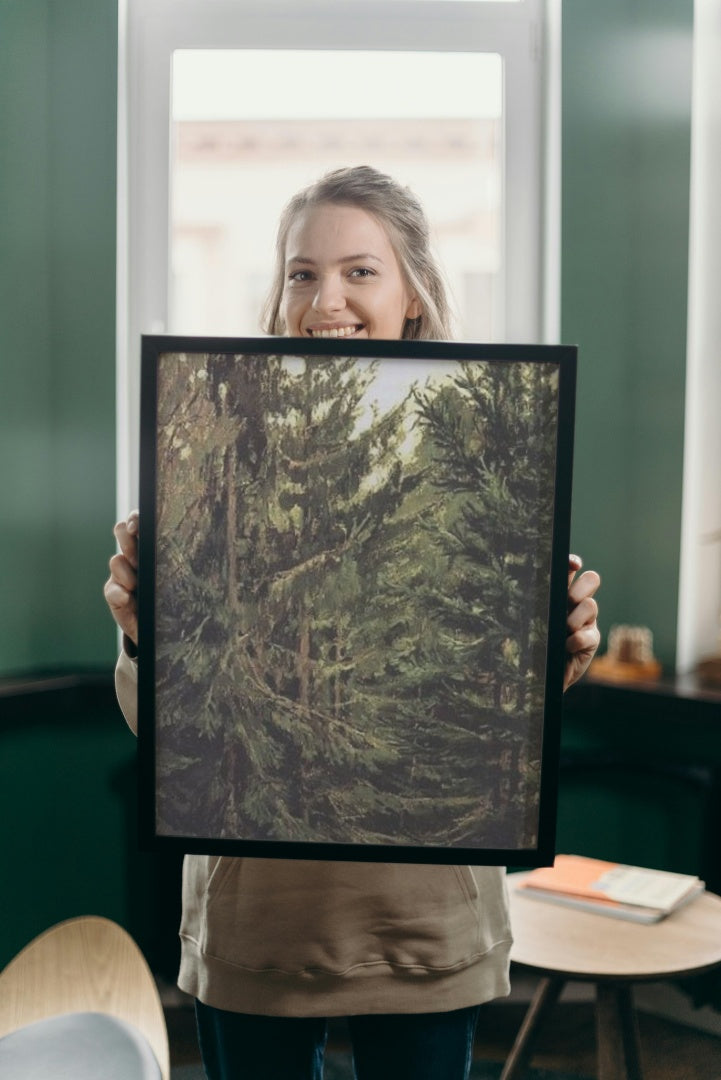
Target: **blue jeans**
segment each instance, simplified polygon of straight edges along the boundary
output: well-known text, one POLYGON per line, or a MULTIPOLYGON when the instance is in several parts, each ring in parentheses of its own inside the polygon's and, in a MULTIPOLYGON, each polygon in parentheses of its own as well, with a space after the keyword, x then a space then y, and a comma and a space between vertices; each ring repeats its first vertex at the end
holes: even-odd
MULTIPOLYGON (((258 1016, 224 1011, 195 1002, 201 1055, 208 1080, 322 1080, 328 1021, 324 1018, 293 1018, 258 1016)), ((352 1016, 348 1018, 353 1051, 354 1070, 357 1080, 467 1080, 471 1066, 473 1042, 479 1006, 445 1013, 352 1016)))

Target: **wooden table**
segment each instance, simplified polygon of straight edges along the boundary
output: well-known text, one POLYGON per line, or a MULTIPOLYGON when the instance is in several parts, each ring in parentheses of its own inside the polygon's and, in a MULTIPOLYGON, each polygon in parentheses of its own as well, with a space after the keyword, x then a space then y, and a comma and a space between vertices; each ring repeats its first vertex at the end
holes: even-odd
POLYGON ((531 1058, 536 1033, 568 981, 594 982, 596 989, 596 1020, 599 1080, 642 1080, 636 1019, 633 1007, 632 984, 693 975, 721 966, 721 897, 707 892, 656 924, 640 924, 527 898, 516 887, 525 874, 508 874, 514 944, 511 953, 512 961, 543 975, 503 1070, 500 1080, 520 1080, 531 1058))

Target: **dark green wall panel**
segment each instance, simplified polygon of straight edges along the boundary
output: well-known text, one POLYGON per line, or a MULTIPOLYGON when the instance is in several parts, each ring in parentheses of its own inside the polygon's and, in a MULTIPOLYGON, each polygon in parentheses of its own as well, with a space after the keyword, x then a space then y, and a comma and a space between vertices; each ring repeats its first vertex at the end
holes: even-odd
POLYGON ((40 618, 51 582, 50 507, 52 502, 51 453, 52 402, 47 362, 49 329, 48 206, 49 147, 48 142, 48 38, 46 5, 5 2, 0 3, 0 212, 0 460, 4 464, 0 470, 0 562, 2 566, 0 636, 0 672, 12 668, 15 663, 31 663, 41 648, 46 631, 40 618))
POLYGON ((654 632, 657 655, 671 670, 675 656, 683 446, 688 238, 692 18, 693 0, 611 0, 601 5, 585 0, 567 0, 563 8, 562 339, 579 345, 579 379, 572 543, 603 576, 601 629, 619 622, 647 624, 654 632))
POLYGON ((3 858, 12 875, 12 888, 4 895, 2 930, 0 937, 0 968, 29 940, 55 922, 82 914, 100 914, 128 926, 130 846, 135 838, 128 834, 127 819, 133 808, 133 787, 125 782, 123 765, 134 761, 135 745, 108 693, 104 708, 98 701, 65 709, 49 702, 46 714, 41 695, 27 702, 21 722, 7 723, 8 701, 2 701, 3 711, 0 799, 3 821, 14 826, 3 830, 3 858))
POLYGON ((4 509, 0 530, 0 563, 4 568, 0 630, 0 674, 59 666, 85 667, 112 663, 116 638, 102 599, 102 583, 113 544, 114 495, 115 209, 117 43, 117 0, 0 0, 0 144, 3 148, 0 170, 0 329, 2 377, 0 400, 0 501, 4 509))
POLYGON ((180 902, 180 857, 141 852, 138 846, 136 740, 125 724, 117 705, 110 673, 41 681, 14 691, 6 684, 0 687, 0 819, 3 823, 2 848, 7 882, 0 896, 0 969, 32 938, 58 921, 84 914, 103 915, 124 925, 141 947, 153 970, 172 980, 177 973, 180 902))

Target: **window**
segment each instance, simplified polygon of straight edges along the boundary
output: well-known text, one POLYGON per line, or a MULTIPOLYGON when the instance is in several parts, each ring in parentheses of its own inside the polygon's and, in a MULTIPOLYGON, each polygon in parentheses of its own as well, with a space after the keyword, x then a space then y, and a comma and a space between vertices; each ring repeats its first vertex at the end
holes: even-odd
POLYGON ((502 206, 502 62, 497 54, 291 50, 185 50, 174 53, 172 73, 173 137, 171 151, 169 327, 170 332, 257 334, 264 295, 271 278, 276 224, 284 204, 293 193, 329 169, 369 162, 411 187, 421 199, 432 224, 436 251, 447 275, 458 316, 457 338, 497 341, 503 334, 501 276, 502 206))
POLYGON ((555 274, 547 271, 557 247, 553 229, 544 231, 544 177, 552 159, 544 154, 549 80, 545 69, 555 0, 458 0, 306 0, 300 5, 282 0, 126 0, 120 7, 118 382, 118 505, 122 514, 137 500, 138 367, 140 334, 147 332, 259 333, 258 314, 268 286, 274 233, 280 208, 297 189, 332 168, 365 160, 411 185, 425 204, 458 315, 458 336, 468 339, 523 341, 556 339, 555 274))

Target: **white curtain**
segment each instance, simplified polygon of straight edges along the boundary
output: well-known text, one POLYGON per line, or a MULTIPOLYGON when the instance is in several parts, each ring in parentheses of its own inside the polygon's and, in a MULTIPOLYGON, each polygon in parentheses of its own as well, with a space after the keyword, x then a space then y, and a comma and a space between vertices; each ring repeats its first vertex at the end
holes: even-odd
POLYGON ((721 409, 721 0, 694 0, 694 56, 692 129, 688 334, 683 512, 678 634, 677 671, 688 672, 701 658, 721 650, 721 409))

